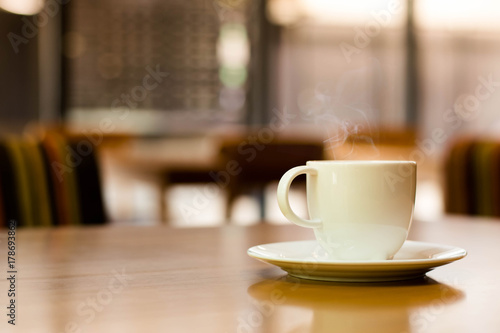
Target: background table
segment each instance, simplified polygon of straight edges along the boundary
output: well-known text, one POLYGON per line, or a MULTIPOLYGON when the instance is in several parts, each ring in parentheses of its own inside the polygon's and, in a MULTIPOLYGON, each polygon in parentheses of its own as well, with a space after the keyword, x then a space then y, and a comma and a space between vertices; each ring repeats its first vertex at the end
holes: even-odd
MULTIPOLYGON (((500 221, 463 218, 447 218, 437 222, 414 222, 409 239, 449 244, 466 248, 469 253, 466 259, 435 269, 425 279, 393 283, 359 284, 315 282, 291 278, 278 268, 260 262, 247 256, 246 251, 250 246, 272 242, 313 238, 312 231, 294 226, 275 226, 264 224, 248 227, 227 226, 220 228, 188 229, 173 229, 165 226, 151 227, 103 227, 18 230, 18 286, 16 327, 8 326, 6 314, 1 315, 0 332, 11 332, 277 332, 500 332, 500 260, 500 221)), ((7 312, 7 280, 2 278, 0 288, 3 312, 7 312)), ((0 247, 5 254, 0 267, 6 274, 6 232, 2 231, 0 247)))

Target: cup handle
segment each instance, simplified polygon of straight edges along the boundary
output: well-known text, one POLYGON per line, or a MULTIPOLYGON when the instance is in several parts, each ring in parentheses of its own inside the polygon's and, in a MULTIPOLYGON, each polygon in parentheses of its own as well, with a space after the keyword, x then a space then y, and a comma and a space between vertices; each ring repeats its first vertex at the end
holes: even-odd
POLYGON ((303 227, 314 228, 321 227, 322 223, 321 220, 317 219, 305 220, 295 214, 292 209, 289 202, 289 189, 293 180, 300 174, 308 174, 313 176, 317 176, 317 169, 307 166, 299 166, 291 169, 286 172, 282 177, 279 182, 277 192, 277 198, 279 207, 282 212, 287 219, 296 224, 303 227))

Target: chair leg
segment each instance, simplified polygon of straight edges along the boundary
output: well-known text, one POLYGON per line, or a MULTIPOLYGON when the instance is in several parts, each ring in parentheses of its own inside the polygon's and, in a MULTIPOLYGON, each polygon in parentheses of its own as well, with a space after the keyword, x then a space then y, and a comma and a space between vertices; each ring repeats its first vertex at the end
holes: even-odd
POLYGON ((234 203, 237 197, 237 193, 233 190, 232 189, 228 189, 227 197, 226 201, 225 214, 226 221, 230 221, 231 220, 232 210, 234 203))
POLYGON ((160 221, 164 224, 168 224, 169 215, 167 189, 169 188, 168 184, 169 185, 167 180, 163 179, 163 180, 159 182, 159 192, 158 196, 159 198, 158 202, 159 212, 160 221))
POLYGON ((266 217, 265 200, 266 202, 265 190, 265 186, 259 186, 259 187, 257 190, 256 195, 258 202, 260 214, 260 220, 263 221, 264 221, 266 217))

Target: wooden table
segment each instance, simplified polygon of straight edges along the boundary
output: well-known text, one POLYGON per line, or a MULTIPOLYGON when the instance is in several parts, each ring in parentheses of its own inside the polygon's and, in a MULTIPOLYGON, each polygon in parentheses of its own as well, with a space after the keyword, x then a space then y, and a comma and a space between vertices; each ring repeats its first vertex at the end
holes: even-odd
MULTIPOLYGON (((294 226, 275 226, 263 224, 250 227, 225 226, 221 228, 173 229, 165 226, 151 227, 106 227, 17 230, 17 246, 16 327, 7 324, 8 282, 4 277, 0 283, 3 313, 0 332, 218 332, 274 332, 500 332, 500 221, 464 218, 447 218, 437 222, 414 222, 410 239, 455 245, 467 249, 469 253, 465 259, 434 270, 424 279, 394 283, 359 284, 314 282, 289 278, 282 270, 247 257, 246 249, 262 243, 313 238, 312 231, 294 226)), ((2 270, 6 276, 6 231, 1 236, 2 270)))

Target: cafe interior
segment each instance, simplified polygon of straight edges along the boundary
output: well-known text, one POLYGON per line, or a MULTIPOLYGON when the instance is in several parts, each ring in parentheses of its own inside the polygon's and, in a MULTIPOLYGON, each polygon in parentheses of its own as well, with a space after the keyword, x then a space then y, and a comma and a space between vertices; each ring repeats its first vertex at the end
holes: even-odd
MULTIPOLYGON (((500 331, 500 320, 493 309, 500 307, 500 266, 493 256, 499 253, 500 219, 500 5, 492 0, 252 0, 0 0, 0 100, 0 236, 1 268, 8 279, 0 283, 7 311, 1 332, 443 332, 500 331), (382 261, 339 261, 318 250, 304 250, 320 233, 292 224, 278 200, 280 180, 289 169, 319 160, 332 165, 356 163, 417 162, 411 211, 401 250, 382 261)), ((316 216, 310 174, 297 177, 286 193, 286 203, 302 220, 316 216)), ((360 197, 357 209, 372 216, 360 197)))

